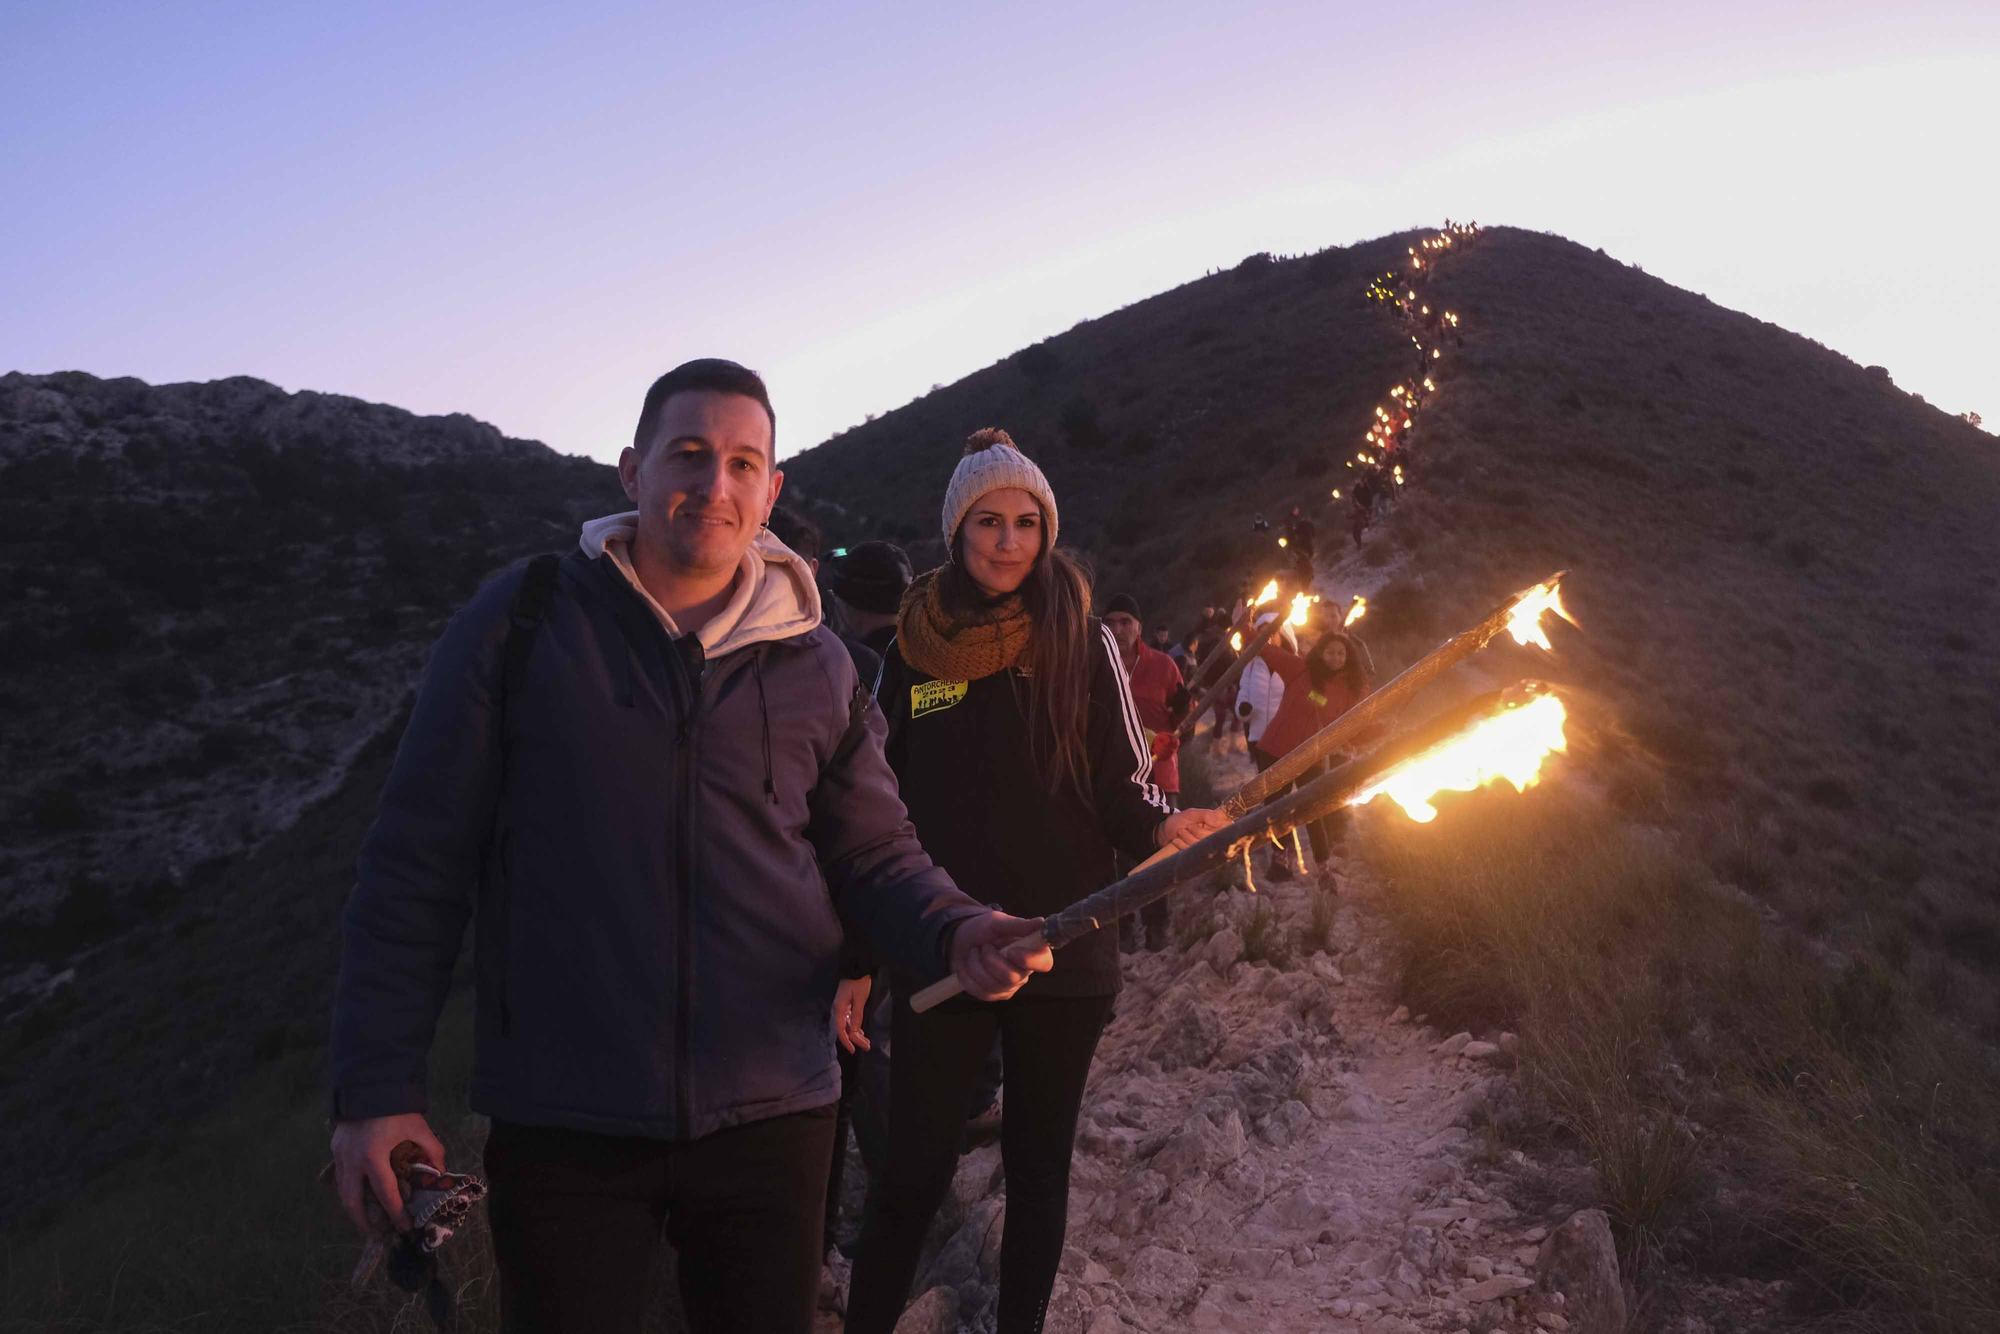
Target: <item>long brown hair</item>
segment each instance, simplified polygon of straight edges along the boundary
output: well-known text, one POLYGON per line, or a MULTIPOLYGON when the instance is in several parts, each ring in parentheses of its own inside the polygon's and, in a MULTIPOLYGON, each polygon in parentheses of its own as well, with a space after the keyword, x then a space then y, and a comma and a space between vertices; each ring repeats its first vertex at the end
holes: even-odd
POLYGON ((1307 668, 1315 688, 1323 689, 1330 680, 1339 679, 1343 681, 1356 702, 1371 693, 1375 685, 1371 660, 1365 647, 1358 638, 1343 630, 1336 629, 1330 631, 1314 644, 1307 656, 1307 668), (1326 667, 1325 651, 1336 641, 1346 647, 1346 658, 1342 667, 1336 670, 1326 667))
MULTIPOLYGON (((1017 592, 1033 628, 1018 664, 1029 680, 1029 754, 1052 791, 1068 785, 1088 803, 1092 794, 1086 740, 1091 642, 1089 637, 1090 577, 1078 557, 1046 543, 1017 592)), ((938 575, 938 593, 947 611, 967 612, 986 609, 1005 599, 989 599, 965 570, 962 527, 953 534, 949 559, 938 575)), ((1041 532, 1046 540, 1049 515, 1042 513, 1041 532)))

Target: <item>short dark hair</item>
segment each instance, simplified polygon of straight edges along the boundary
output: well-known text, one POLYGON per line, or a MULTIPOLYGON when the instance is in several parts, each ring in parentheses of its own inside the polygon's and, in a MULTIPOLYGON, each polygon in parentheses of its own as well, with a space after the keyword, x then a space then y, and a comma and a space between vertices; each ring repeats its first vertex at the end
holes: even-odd
POLYGON ((750 398, 763 407, 772 426, 771 462, 775 464, 775 415, 765 383, 757 373, 735 362, 718 358, 700 358, 683 363, 658 378, 647 391, 634 433, 633 448, 643 451, 658 429, 659 419, 668 400, 677 393, 703 391, 735 394, 750 398))
POLYGON ((822 535, 817 525, 807 517, 783 505, 772 507, 767 523, 773 534, 796 554, 810 562, 817 559, 821 549, 822 535))

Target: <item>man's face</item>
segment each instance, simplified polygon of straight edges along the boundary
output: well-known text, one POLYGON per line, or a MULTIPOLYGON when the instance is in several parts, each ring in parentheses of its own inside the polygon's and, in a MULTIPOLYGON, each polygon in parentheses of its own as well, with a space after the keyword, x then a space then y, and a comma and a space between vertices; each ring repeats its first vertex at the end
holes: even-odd
POLYGON ((1104 623, 1112 632, 1122 651, 1128 655, 1132 653, 1139 640, 1142 628, 1139 621, 1128 613, 1119 612, 1110 614, 1104 618, 1104 623))
POLYGON ((639 542, 676 571, 711 576, 736 569, 779 496, 784 475, 774 467, 771 421, 760 403, 742 395, 704 390, 676 393, 663 406, 653 438, 643 449, 627 448, 619 460, 620 483, 639 511, 639 542))

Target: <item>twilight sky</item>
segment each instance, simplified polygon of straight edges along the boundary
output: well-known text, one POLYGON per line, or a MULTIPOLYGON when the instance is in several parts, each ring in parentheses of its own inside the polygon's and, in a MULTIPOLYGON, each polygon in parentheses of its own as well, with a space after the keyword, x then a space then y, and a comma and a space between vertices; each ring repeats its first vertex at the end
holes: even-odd
POLYGON ((434 412, 463 411, 567 451, 615 459, 651 377, 690 355, 728 355, 766 372, 779 410, 781 453, 804 447, 1046 336, 1264 249, 1291 254, 1460 216, 1557 232, 1890 371, 1940 407, 2000 419, 2000 221, 2000 3, 1687 1, 1671 6, 1539 3, 1173 5, 1088 3, 778 5, 149 3, 73 0, 0 9, 0 371, 76 369, 161 382, 242 374, 434 412))

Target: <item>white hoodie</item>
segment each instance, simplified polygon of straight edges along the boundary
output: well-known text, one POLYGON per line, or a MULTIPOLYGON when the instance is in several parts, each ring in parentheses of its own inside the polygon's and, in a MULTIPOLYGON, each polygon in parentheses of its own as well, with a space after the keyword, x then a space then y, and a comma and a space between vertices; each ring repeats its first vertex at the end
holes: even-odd
MULTIPOLYGON (((1261 656, 1247 663, 1241 676, 1238 693, 1239 706, 1246 701, 1251 707, 1245 725, 1246 738, 1251 745, 1256 745, 1281 705, 1285 687, 1282 679, 1266 665, 1261 656)), ((1291 626, 1286 623, 1278 632, 1276 639, 1292 652, 1297 653, 1297 638, 1291 626)), ((1260 630, 1277 612, 1265 612, 1256 619, 1255 626, 1260 630)))
MULTIPOLYGON (((805 633, 822 622, 822 604, 810 566, 767 530, 760 530, 744 555, 728 603, 697 632, 706 657, 714 658, 756 643, 784 639, 805 633)), ((637 533, 637 510, 590 520, 581 529, 580 548, 590 559, 606 554, 674 638, 682 633, 670 615, 647 593, 630 560, 630 546, 637 533)))

